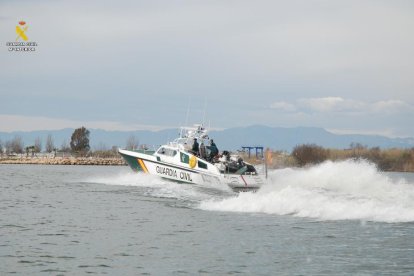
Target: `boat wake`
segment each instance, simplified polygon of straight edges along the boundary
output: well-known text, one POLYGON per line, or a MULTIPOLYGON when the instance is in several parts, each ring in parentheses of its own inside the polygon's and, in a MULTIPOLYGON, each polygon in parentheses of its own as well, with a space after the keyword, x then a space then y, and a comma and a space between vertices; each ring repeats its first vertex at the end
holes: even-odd
POLYGON ((387 174, 379 172, 374 165, 366 161, 356 161, 350 160, 339 162, 326 162, 316 166, 304 169, 285 169, 270 171, 268 181, 256 192, 233 193, 227 185, 215 184, 208 186, 175 183, 148 174, 128 172, 124 171, 117 174, 89 178, 86 182, 110 185, 135 186, 139 194, 152 197, 174 199, 185 202, 188 207, 211 211, 251 213, 260 213, 280 215, 290 215, 321 220, 355 220, 385 222, 414 222, 414 183, 410 183, 401 178, 391 177, 387 174))
POLYGON ((218 183, 211 183, 202 186, 189 184, 185 184, 162 179, 160 177, 148 174, 130 172, 128 169, 128 172, 121 172, 117 174, 110 174, 102 176, 90 177, 82 182, 87 183, 92 183, 119 186, 133 186, 139 188, 142 195, 159 198, 168 198, 188 201, 194 203, 190 205, 198 205, 201 201, 213 198, 223 198, 233 194, 232 190, 226 185, 218 183))
POLYGON ((408 183, 402 179, 396 180, 378 171, 374 165, 365 161, 357 161, 349 160, 341 162, 328 162, 306 169, 286 169, 272 171, 267 183, 256 193, 241 193, 235 196, 219 200, 211 199, 203 201, 199 204, 199 208, 205 210, 233 212, 260 213, 283 215, 293 215, 299 217, 315 218, 321 220, 356 220, 386 222, 414 222, 414 183, 408 183))

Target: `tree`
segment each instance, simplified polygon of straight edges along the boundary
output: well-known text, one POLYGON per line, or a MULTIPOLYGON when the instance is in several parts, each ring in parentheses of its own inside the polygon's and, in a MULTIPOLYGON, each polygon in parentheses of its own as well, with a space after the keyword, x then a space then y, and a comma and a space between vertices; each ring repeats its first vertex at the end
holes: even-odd
POLYGON ((46 152, 51 153, 54 149, 54 142, 52 137, 51 134, 48 134, 46 142, 46 152))
POLYGON ((356 143, 352 142, 350 145, 351 151, 352 149, 353 157, 357 158, 361 158, 362 156, 363 150, 364 150, 368 147, 366 146, 365 146, 360 143, 356 143))
POLYGON ((72 150, 72 152, 78 153, 82 155, 87 153, 88 152, 90 148, 89 143, 89 136, 90 132, 84 127, 82 127, 75 130, 72 135, 71 138, 70 146, 72 150))
POLYGON ((34 153, 40 153, 42 149, 42 142, 40 137, 38 137, 35 139, 34 146, 34 150, 33 148, 34 153))
POLYGON ((326 160, 328 156, 328 151, 321 147, 314 144, 307 144, 303 145, 299 145, 294 148, 292 152, 292 155, 296 160, 300 166, 303 166, 309 164, 315 164, 320 163, 326 160))
POLYGON ((131 135, 128 139, 126 145, 126 149, 128 150, 132 150, 137 149, 139 144, 139 140, 133 135, 131 135))
POLYGON ((70 151, 70 147, 67 142, 67 140, 64 140, 61 145, 60 151, 64 152, 68 152, 70 151))
POLYGON ((35 152, 36 148, 34 145, 30 146, 25 147, 26 155, 26 157, 28 157, 30 152, 31 156, 32 157, 33 157, 35 152))
POLYGON ((12 142, 10 141, 6 141, 5 144, 5 151, 7 155, 10 155, 12 152, 13 151, 12 146, 12 142))
POLYGON ((20 136, 15 136, 11 142, 11 151, 15 153, 23 153, 24 145, 20 136))

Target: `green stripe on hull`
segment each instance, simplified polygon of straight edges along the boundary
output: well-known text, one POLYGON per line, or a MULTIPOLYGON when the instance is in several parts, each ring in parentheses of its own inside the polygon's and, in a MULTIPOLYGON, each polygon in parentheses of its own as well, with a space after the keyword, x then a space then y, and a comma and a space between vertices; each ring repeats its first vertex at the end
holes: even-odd
POLYGON ((138 162, 138 159, 135 157, 130 156, 123 154, 121 154, 121 155, 131 168, 133 171, 138 172, 143 171, 141 167, 138 162))

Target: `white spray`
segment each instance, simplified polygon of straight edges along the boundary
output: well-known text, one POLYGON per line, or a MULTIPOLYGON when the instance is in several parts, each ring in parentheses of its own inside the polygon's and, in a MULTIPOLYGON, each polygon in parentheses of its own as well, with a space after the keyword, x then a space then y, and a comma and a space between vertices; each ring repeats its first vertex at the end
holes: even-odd
POLYGON ((322 220, 337 220, 354 219, 387 222, 407 222, 414 221, 414 183, 407 183, 403 180, 393 180, 384 174, 378 171, 374 165, 365 161, 355 161, 350 160, 341 162, 326 162, 320 165, 305 169, 284 169, 270 172, 268 183, 255 193, 241 193, 236 196, 220 200, 208 200, 201 202, 199 208, 207 210, 238 212, 252 212, 283 215, 292 215, 300 217, 316 218, 322 220))

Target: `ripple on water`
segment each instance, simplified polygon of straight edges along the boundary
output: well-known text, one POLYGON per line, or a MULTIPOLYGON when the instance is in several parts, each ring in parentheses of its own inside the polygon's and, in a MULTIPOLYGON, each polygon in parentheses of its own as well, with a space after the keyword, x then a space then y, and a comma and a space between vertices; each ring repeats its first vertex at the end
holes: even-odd
POLYGON ((18 263, 26 264, 30 264, 38 262, 36 261, 22 260, 19 260, 18 263))
POLYGON ((39 244, 42 245, 52 245, 56 246, 59 244, 47 242, 43 242, 39 244))
POLYGON ((112 268, 112 266, 106 264, 90 265, 85 264, 83 265, 78 265, 78 268, 86 269, 101 268, 112 268))
POLYGON ((125 257, 134 256, 134 255, 129 254, 125 253, 121 252, 123 253, 117 253, 113 255, 116 256, 125 257))
POLYGON ((57 269, 44 269, 46 270, 42 270, 39 272, 43 272, 54 273, 56 272, 61 273, 65 273, 69 271, 57 269))
POLYGON ((12 224, 6 224, 1 226, 0 225, 0 229, 5 229, 7 231, 20 231, 18 232, 24 231, 28 231, 33 229, 24 226, 12 224))
POLYGON ((55 233, 40 233, 42 234, 37 234, 37 236, 47 236, 45 237, 50 236, 63 236, 68 237, 69 235, 70 234, 55 233))

